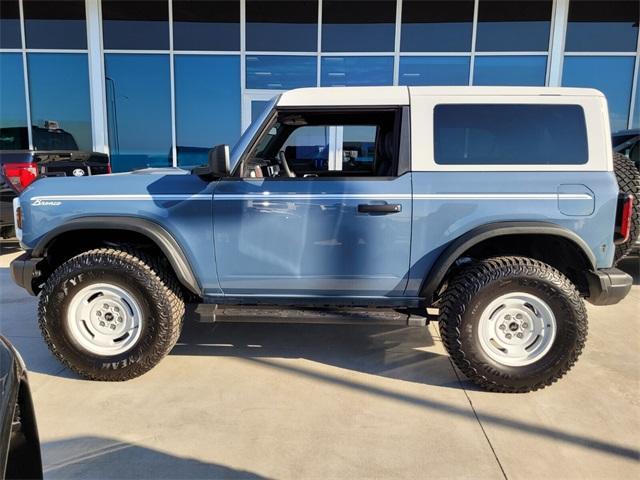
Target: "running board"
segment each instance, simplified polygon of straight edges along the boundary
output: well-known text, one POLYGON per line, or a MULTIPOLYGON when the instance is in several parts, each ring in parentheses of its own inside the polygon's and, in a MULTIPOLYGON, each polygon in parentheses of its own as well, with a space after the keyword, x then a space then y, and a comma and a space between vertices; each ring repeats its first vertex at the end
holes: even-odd
POLYGON ((199 322, 210 323, 295 323, 318 324, 385 325, 425 326, 429 320, 426 313, 422 315, 412 312, 379 308, 374 309, 358 308, 316 308, 310 307, 288 308, 273 306, 258 307, 252 306, 248 307, 210 304, 188 304, 187 309, 187 316, 199 322))

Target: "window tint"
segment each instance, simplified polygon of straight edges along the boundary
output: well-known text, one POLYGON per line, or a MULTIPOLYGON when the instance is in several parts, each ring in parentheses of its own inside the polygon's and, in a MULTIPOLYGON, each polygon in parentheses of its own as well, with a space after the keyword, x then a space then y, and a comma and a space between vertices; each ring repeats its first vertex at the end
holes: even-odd
POLYGON ((157 49, 164 50, 169 48, 168 2, 151 0, 142 1, 102 0, 103 36, 104 49, 129 49, 150 50, 157 49))
POLYGON ((636 0, 613 1, 571 0, 569 8, 565 51, 571 52, 576 51, 635 51, 638 33, 638 24, 640 17, 640 2, 636 0))
POLYGON ((497 86, 545 86, 547 56, 476 56, 474 64, 474 72, 473 85, 497 86))
POLYGON ((471 50, 472 27, 474 8, 474 1, 470 0, 455 1, 413 0, 405 0, 402 4, 401 50, 408 52, 433 51, 444 51, 453 52, 462 51, 467 52, 471 50))
POLYGON ((432 57, 400 57, 399 80, 399 84, 411 86, 464 85, 468 85, 469 81, 469 57, 446 57, 442 56, 432 57))
POLYGON ((248 55, 246 58, 246 87, 250 89, 290 89, 302 87, 316 86, 316 80, 317 62, 316 57, 306 56, 290 56, 268 55, 260 56, 248 55))
POLYGON ((190 50, 235 51, 240 50, 240 4, 238 0, 233 1, 223 0, 174 0, 172 4, 173 12, 173 34, 174 50, 190 50))
POLYGON ((207 55, 200 56, 192 55, 176 55, 174 58, 175 64, 176 112, 177 155, 179 166, 193 166, 207 163, 209 149, 218 144, 234 144, 240 133, 240 60, 238 56, 207 55))
POLYGON ((21 48, 20 18, 19 11, 19 4, 18 0, 0 0, 0 48, 21 48))
POLYGON ((476 47, 476 51, 547 51, 549 44, 550 26, 553 2, 541 0, 490 0, 480 0, 479 4, 476 47))
POLYGON ((564 165, 585 164, 588 158, 586 126, 582 107, 575 105, 534 105, 444 104, 435 106, 434 117, 434 146, 436 163, 446 165, 564 165))
POLYGON ((322 57, 321 86, 377 86, 392 85, 393 81, 393 57, 377 57, 373 56, 359 57, 348 56, 346 57, 322 57))
POLYGON ((123 171, 150 166, 171 166, 171 122, 169 60, 169 55, 107 54, 105 58, 106 75, 107 107, 110 152, 114 171, 123 171))
POLYGON ((54 149, 70 149, 93 150, 92 145, 91 116, 89 93, 88 63, 86 54, 54 53, 29 53, 28 60, 31 118, 33 126, 33 139, 34 147, 39 150, 54 149))
POLYGON ((283 0, 277 1, 255 0, 246 0, 246 48, 250 51, 301 51, 312 52, 317 50, 318 1, 283 0))
POLYGON ((563 72, 562 85, 572 87, 588 87, 595 88, 604 93, 607 98, 611 127, 612 131, 626 129, 630 105, 634 58, 625 56, 609 57, 565 56, 563 64, 563 72))
POLYGON ((70 49, 87 49, 87 40, 85 14, 85 1, 68 0, 62 1, 24 0, 23 7, 24 11, 26 44, 27 48, 34 48, 51 49, 55 48, 70 49))
POLYGON ((373 1, 369 0, 324 0, 322 10, 322 50, 326 52, 352 52, 371 51, 390 52, 394 51, 395 30, 396 2, 384 0, 373 1))
POLYGON ((22 56, 18 53, 0 53, 0 70, 2 77, 0 92, 0 150, 28 149, 28 140, 26 110, 22 56))

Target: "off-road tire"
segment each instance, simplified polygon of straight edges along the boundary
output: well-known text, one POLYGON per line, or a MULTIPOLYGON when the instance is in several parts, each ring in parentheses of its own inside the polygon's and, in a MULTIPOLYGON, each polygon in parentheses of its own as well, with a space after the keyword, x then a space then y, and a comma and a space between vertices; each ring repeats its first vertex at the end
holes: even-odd
POLYGON ((614 170, 620 192, 634 195, 630 234, 628 241, 622 244, 615 246, 614 262, 616 263, 627 255, 632 250, 637 239, 640 234, 640 175, 633 161, 620 153, 614 152, 613 156, 614 170))
POLYGON ((575 286, 561 273, 547 264, 530 258, 505 256, 478 261, 460 270, 450 281, 443 295, 440 310, 439 325, 442 340, 454 363, 465 376, 484 389, 496 392, 522 393, 536 390, 552 384, 570 370, 581 353, 587 337, 587 313, 583 302, 575 286), (557 326, 556 336, 548 352, 534 363, 518 367, 504 365, 493 360, 482 349, 478 333, 478 327, 481 314, 489 303, 496 298, 510 292, 525 292, 535 295, 545 301, 553 311, 557 326))
POLYGON ((184 313, 184 304, 178 282, 160 263, 140 252, 107 248, 99 248, 78 255, 65 262, 55 270, 47 281, 41 293, 38 311, 40 329, 46 343, 55 356, 66 366, 84 378, 105 381, 123 381, 137 377, 147 372, 162 360, 174 346, 180 335, 184 313), (134 294, 141 306, 144 320, 139 340, 127 351, 114 356, 100 356, 87 351, 74 341, 68 330, 66 319, 66 311, 75 292, 88 285, 101 282, 108 282, 126 289, 134 294))

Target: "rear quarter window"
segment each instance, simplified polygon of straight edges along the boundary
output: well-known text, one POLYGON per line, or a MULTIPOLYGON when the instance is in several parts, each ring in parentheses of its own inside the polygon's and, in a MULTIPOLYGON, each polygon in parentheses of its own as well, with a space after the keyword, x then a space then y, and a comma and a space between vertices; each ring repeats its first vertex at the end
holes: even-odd
POLYGON ((577 105, 503 104, 440 104, 434 108, 434 154, 436 163, 442 165, 569 165, 586 164, 588 160, 588 147, 585 117, 582 107, 577 105))

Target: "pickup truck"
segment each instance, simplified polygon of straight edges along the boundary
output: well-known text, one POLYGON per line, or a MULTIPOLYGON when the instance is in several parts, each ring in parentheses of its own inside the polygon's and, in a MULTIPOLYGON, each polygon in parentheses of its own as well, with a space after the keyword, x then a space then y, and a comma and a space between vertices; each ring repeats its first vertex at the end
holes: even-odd
POLYGON ((57 176, 85 176, 111 173, 109 156, 103 153, 80 151, 76 142, 72 135, 61 129, 51 129, 33 126, 34 140, 42 147, 38 150, 27 150, 16 148, 28 143, 26 127, 1 128, 0 134, 0 239, 12 239, 15 235, 12 202, 29 184, 40 177, 57 176))
POLYGON ((421 325, 437 319, 445 347, 460 370, 480 387, 499 392, 526 392, 548 386, 569 371, 583 350, 587 335, 587 313, 583 299, 597 305, 614 305, 629 293, 633 278, 614 267, 617 246, 628 241, 637 196, 620 191, 616 180, 605 96, 596 90, 567 88, 420 87, 299 88, 276 96, 231 150, 224 144, 210 150, 208 164, 190 170, 154 169, 77 179, 45 178, 28 187, 15 202, 17 233, 26 252, 11 264, 13 279, 39 299, 38 316, 43 338, 61 362, 85 378, 110 381, 132 379, 150 370, 173 348, 181 332, 186 305, 210 321, 390 323, 421 325))

